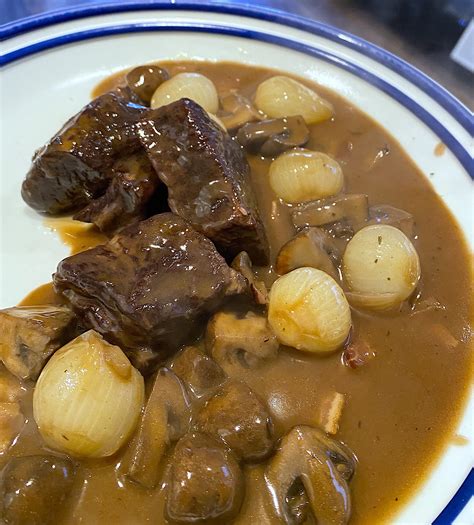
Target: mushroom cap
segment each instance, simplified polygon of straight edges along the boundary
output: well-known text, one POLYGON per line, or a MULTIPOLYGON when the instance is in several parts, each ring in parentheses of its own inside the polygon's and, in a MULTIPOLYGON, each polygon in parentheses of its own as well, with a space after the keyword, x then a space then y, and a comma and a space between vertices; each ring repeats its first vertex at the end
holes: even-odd
POLYGON ((227 446, 231 448, 238 458, 247 461, 256 461, 265 457, 271 452, 273 445, 273 427, 271 418, 265 406, 248 386, 241 382, 229 380, 215 396, 208 401, 199 414, 196 421, 196 427, 201 431, 223 441, 227 446))
POLYGON ((192 433, 184 436, 177 444, 172 458, 166 508, 168 518, 179 523, 192 523, 218 519, 222 523, 233 516, 240 510, 244 493, 244 481, 242 472, 236 460, 230 451, 222 444, 210 437, 200 433, 192 433))

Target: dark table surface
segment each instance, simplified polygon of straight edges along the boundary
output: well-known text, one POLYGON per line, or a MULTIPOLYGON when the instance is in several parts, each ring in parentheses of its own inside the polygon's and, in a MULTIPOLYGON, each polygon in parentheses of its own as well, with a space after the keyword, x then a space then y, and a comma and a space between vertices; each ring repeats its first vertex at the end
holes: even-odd
MULTIPOLYGON (((430 76, 450 91, 472 110, 474 103, 473 75, 450 58, 449 53, 456 42, 458 29, 455 25, 448 28, 444 22, 443 15, 437 18, 432 14, 434 2, 403 0, 385 0, 381 2, 369 0, 219 0, 222 3, 270 7, 314 19, 340 28, 372 42, 398 55, 430 76)), ((121 0, 25 0, 0 0, 0 23, 4 24, 32 16, 70 7, 121 3, 121 0)), ((170 3, 180 3, 180 0, 170 0, 170 3)), ((466 4, 465 0, 459 0, 456 2, 466 4)))

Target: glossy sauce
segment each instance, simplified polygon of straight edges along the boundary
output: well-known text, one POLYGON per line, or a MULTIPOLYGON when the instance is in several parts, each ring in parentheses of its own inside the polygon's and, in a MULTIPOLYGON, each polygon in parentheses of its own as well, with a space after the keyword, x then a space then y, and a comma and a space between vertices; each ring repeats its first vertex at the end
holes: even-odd
MULTIPOLYGON (((324 398, 336 391, 347 395, 338 437, 356 453, 359 462, 355 477, 351 483, 353 507, 351 524, 376 523, 387 518, 406 504, 454 434, 454 429, 464 404, 471 374, 469 356, 472 307, 469 256, 461 234, 452 217, 427 180, 407 157, 395 140, 369 118, 334 93, 317 86, 316 90, 335 105, 336 119, 312 127, 308 148, 325 152, 338 160, 344 171, 346 193, 368 193, 370 204, 389 204, 413 213, 416 221, 416 244, 422 267, 421 299, 436 298, 444 309, 411 312, 407 307, 400 313, 377 315, 352 311, 356 330, 376 353, 376 357, 363 367, 354 370, 341 364, 341 351, 323 359, 283 348, 278 359, 257 370, 244 370, 241 377, 268 403, 278 437, 297 424, 315 424, 319 406, 324 398)), ((116 475, 121 453, 116 457, 100 461, 82 461, 70 504, 58 520, 60 524, 105 523, 128 525, 163 522, 164 491, 146 491, 116 475)), ((270 160, 252 156, 249 160, 260 211, 267 229, 273 259, 283 243, 295 235, 288 208, 277 200, 268 185, 267 174, 270 160)), ((173 74, 182 71, 198 71, 212 79, 220 93, 234 87, 250 97, 259 82, 275 73, 265 69, 233 64, 176 62, 162 64, 173 74)), ((263 481, 263 465, 245 467, 247 485, 246 496, 240 515, 234 522, 240 525, 280 523, 272 515, 269 496, 263 481)), ((103 241, 98 232, 71 234, 66 225, 55 227, 74 253, 103 241)), ((13 455, 39 452, 42 444, 31 419, 27 429, 13 449, 13 455)), ((57 301, 50 287, 46 286, 30 294, 25 304, 57 301)), ((95 96, 114 87, 124 76, 120 74, 105 80, 93 91, 95 96)), ((270 284, 275 276, 270 268, 260 268, 259 273, 270 284)))

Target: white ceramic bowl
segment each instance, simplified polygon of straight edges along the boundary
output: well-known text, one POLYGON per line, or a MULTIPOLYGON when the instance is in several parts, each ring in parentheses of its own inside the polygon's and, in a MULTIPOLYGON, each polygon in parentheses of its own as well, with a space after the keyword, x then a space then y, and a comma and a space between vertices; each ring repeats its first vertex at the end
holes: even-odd
MULTIPOLYGON (((389 130, 424 173, 431 174, 430 181, 457 218, 472 248, 472 163, 468 151, 473 129, 472 114, 441 87, 407 64, 386 52, 347 33, 307 20, 272 11, 215 6, 211 7, 181 4, 173 7, 148 3, 141 5, 78 9, 4 26, 0 33, 3 38, 2 73, 2 167, 0 176, 1 270, 0 308, 15 304, 37 285, 49 281, 57 262, 68 253, 57 237, 45 228, 40 217, 23 203, 20 196, 20 184, 29 166, 32 152, 48 140, 67 118, 88 102, 92 87, 107 75, 133 65, 163 59, 231 60, 281 69, 312 79, 339 93, 389 130), (448 146, 442 158, 433 153, 439 141, 448 146)), ((473 402, 471 398, 457 432, 470 439, 469 446, 448 445, 436 467, 409 505, 396 517, 396 524, 474 523, 473 508, 465 505, 473 493, 473 402)))

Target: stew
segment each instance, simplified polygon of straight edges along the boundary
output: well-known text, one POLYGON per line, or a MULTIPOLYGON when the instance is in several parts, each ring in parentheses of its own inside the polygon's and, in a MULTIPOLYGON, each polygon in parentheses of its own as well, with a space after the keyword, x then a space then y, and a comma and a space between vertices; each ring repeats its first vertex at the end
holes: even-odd
POLYGON ((24 199, 32 208, 52 216, 45 221, 71 248, 71 256, 60 262, 50 283, 32 292, 19 306, 0 310, 0 509, 7 524, 146 523, 212 523, 365 524, 389 518, 408 502, 450 440, 466 443, 453 433, 465 400, 470 377, 471 296, 468 252, 456 222, 429 183, 389 133, 341 97, 316 84, 268 69, 239 64, 177 61, 139 67, 107 78, 93 91, 94 100, 69 121, 47 145, 37 151, 21 191, 24 199), (53 217, 65 213, 76 218, 53 217))

